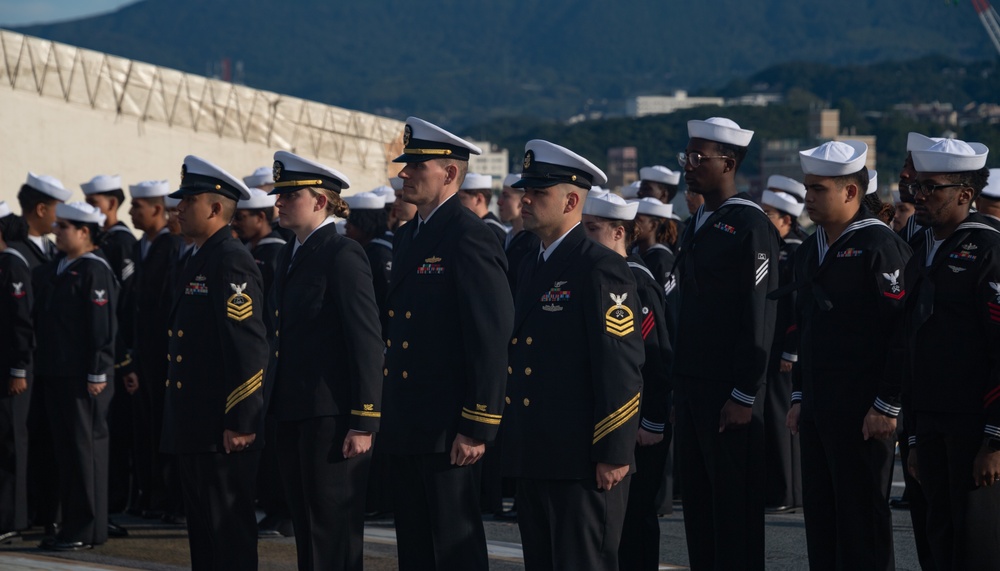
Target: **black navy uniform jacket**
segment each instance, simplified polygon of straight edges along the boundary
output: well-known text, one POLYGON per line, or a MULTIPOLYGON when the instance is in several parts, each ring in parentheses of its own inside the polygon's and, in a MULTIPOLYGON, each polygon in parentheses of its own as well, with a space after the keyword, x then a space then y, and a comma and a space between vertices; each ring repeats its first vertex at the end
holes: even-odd
POLYGON ((487 214, 482 217, 483 222, 490 228, 497 237, 502 247, 505 243, 507 234, 509 230, 499 219, 498 217, 491 212, 487 212, 487 214))
POLYGON ((384 333, 387 323, 386 308, 385 304, 391 277, 393 247, 392 242, 393 236, 387 232, 385 236, 374 239, 364 246, 364 250, 370 265, 376 302, 380 311, 380 324, 384 333))
POLYGON ((39 248, 34 242, 27 238, 23 241, 12 241, 8 242, 8 247, 15 249, 27 260, 29 267, 33 270, 39 266, 52 260, 54 256, 58 253, 53 242, 46 237, 43 237, 43 242, 45 246, 44 250, 39 248))
POLYGON ((633 275, 623 257, 587 238, 582 225, 576 225, 539 268, 534 257, 524 259, 518 284, 513 336, 509 340, 508 405, 504 416, 502 456, 505 476, 534 479, 593 479, 595 464, 633 465, 636 434, 638 427, 644 356, 641 305, 633 275))
POLYGON ((415 238, 419 217, 395 232, 392 274, 387 299, 386 361, 383 390, 383 412, 379 445, 391 453, 414 454, 448 452, 457 433, 482 441, 493 441, 502 415, 507 362, 506 345, 513 324, 513 304, 506 278, 506 258, 498 240, 482 221, 452 196, 443 202, 415 238))
POLYGON ((647 431, 655 433, 663 433, 669 418, 670 393, 671 389, 670 369, 673 361, 673 351, 671 346, 665 296, 662 286, 637 255, 629 256, 628 263, 636 282, 641 307, 640 330, 645 352, 645 360, 642 370, 643 386, 640 413, 640 426, 647 431))
POLYGON ((137 241, 128 226, 122 222, 118 222, 110 228, 106 230, 100 244, 100 249, 105 255, 110 265, 123 289, 126 287, 135 270, 134 254, 137 241))
POLYGON ((251 251, 253 258, 261 273, 265 295, 269 294, 275 277, 278 258, 280 252, 287 242, 283 237, 276 232, 272 232, 267 236, 259 240, 255 247, 251 251))
MULTIPOLYGON (((34 298, 31 280, 31 271, 26 260, 18 251, 8 248, 0 252, 0 321, 4 324, 0 329, 0 375, 31 379, 32 356, 35 346, 35 340, 32 313, 34 298)), ((0 392, 0 398, 8 397, 8 391, 4 390, 0 392)))
POLYGON ((727 200, 696 230, 696 221, 704 206, 690 220, 682 239, 677 267, 679 283, 679 316, 675 347, 674 376, 704 380, 733 387, 730 398, 745 406, 751 406, 754 398, 766 379, 766 366, 773 338, 776 310, 775 303, 767 299, 767 293, 777 288, 779 278, 777 269, 779 248, 777 231, 761 209, 743 192, 727 200), (719 358, 721 350, 728 358, 719 358))
MULTIPOLYGON (((770 359, 768 367, 772 374, 778 374, 780 369, 780 361, 785 360, 793 363, 798 361, 798 348, 799 338, 795 314, 796 292, 793 291, 777 299, 777 313, 776 324, 770 359)), ((796 252, 802 244, 802 240, 798 238, 796 234, 790 233, 780 242, 778 270, 780 286, 784 287, 794 283, 794 263, 796 252)))
POLYGON ((291 258, 295 242, 286 244, 279 256, 277 273, 269 307, 275 326, 272 342, 272 357, 265 391, 269 414, 281 421, 297 421, 316 417, 350 415, 352 430, 378 431, 381 407, 383 347, 368 261, 359 244, 338 234, 333 223, 316 230, 291 258))
POLYGON ((508 282, 512 293, 516 290, 517 278, 519 269, 523 260, 527 256, 534 257, 538 255, 540 240, 536 234, 523 230, 511 236, 505 237, 505 249, 508 265, 508 282))
MULTIPOLYGON (((987 222, 984 215, 973 213, 939 246, 930 266, 926 265, 927 254, 933 243, 933 230, 926 230, 924 243, 916 249, 904 273, 911 291, 906 302, 905 330, 910 376, 905 384, 909 405, 918 413, 943 413, 982 417, 987 435, 1000 439, 1000 359, 997 354, 1000 343, 1000 233, 987 222)), ((912 414, 906 416, 908 431, 914 428, 912 414)))
POLYGON ((833 244, 827 244, 825 232, 820 228, 797 250, 795 264, 795 281, 798 286, 797 318, 800 337, 799 364, 793 370, 793 403, 801 400, 803 416, 808 416, 817 411, 861 417, 872 407, 894 418, 900 410, 899 376, 891 371, 903 361, 892 356, 895 351, 888 348, 893 336, 898 334, 907 289, 903 271, 911 254, 910 247, 863 206, 858 215, 833 244))
POLYGON ((116 311, 119 287, 111 268, 104 259, 93 253, 87 253, 69 263, 61 273, 57 275, 58 266, 65 258, 59 258, 36 269, 32 280, 35 287, 35 325, 38 347, 35 356, 35 374, 39 377, 86 377, 86 381, 96 383, 113 380, 115 359, 116 311))
MULTIPOLYGON (((231 229, 226 226, 210 237, 179 272, 178 290, 169 313, 166 391, 161 451, 168 453, 223 452, 223 430, 245 433, 261 433, 263 414, 263 378, 268 358, 268 349, 262 317, 264 305, 260 272, 246 247, 231 236, 231 229)), ((262 438, 253 445, 259 448, 262 438)))
POLYGON ((653 274, 654 278, 660 285, 665 295, 665 308, 670 334, 676 334, 676 322, 679 310, 679 293, 677 289, 679 270, 675 268, 676 256, 668 245, 656 243, 640 256, 643 265, 653 274))
POLYGON ((141 368, 139 374, 141 382, 149 381, 162 383, 165 379, 167 367, 163 357, 167 352, 167 339, 166 332, 169 327, 169 312, 175 297, 175 286, 173 274, 182 242, 180 237, 172 235, 165 228, 154 238, 143 258, 142 251, 142 241, 136 241, 132 258, 136 261, 135 274, 126 293, 133 312, 134 333, 132 343, 132 356, 141 368), (155 378, 143 379, 148 376, 155 378))

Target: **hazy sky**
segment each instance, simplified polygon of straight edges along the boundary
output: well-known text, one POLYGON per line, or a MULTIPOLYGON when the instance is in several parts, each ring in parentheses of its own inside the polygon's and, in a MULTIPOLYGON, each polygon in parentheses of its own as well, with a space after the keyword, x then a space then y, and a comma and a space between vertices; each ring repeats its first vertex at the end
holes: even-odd
POLYGON ((38 23, 46 23, 78 18, 83 16, 99 14, 113 10, 121 6, 135 2, 137 0, 0 0, 0 26, 17 26, 38 23))

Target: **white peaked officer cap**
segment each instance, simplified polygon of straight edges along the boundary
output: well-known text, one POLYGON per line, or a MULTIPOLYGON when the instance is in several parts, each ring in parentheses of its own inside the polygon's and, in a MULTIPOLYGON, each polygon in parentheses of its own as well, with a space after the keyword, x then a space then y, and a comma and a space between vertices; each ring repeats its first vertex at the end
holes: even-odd
POLYGON ((389 179, 391 188, 395 191, 402 190, 404 182, 402 178, 396 176, 389 179))
POLYGON ((628 203, 621 197, 613 193, 605 191, 597 191, 589 193, 583 207, 583 214, 595 216, 615 220, 633 220, 637 212, 637 203, 628 203))
POLYGON ((864 142, 853 140, 830 141, 814 148, 799 152, 801 165, 804 174, 826 177, 834 177, 847 175, 860 171, 865 165, 867 157, 867 146, 864 142))
POLYGON ((171 198, 169 195, 164 197, 164 205, 166 209, 176 209, 179 205, 181 199, 175 198, 171 198))
POLYGON ((378 187, 377 187, 370 191, 371 192, 382 197, 385 204, 392 204, 395 200, 395 192, 393 188, 389 186, 383 185, 378 187))
POLYGON ((911 151, 915 169, 919 172, 930 173, 949 173, 975 171, 983 168, 986 164, 989 149, 981 143, 968 143, 955 139, 943 139, 924 150, 915 150, 911 151))
POLYGON ((240 200, 237 204, 237 209, 247 210, 254 209, 261 209, 273 207, 277 197, 269 194, 263 190, 258 188, 250 188, 250 198, 240 200))
POLYGON ((286 151, 275 151, 274 156, 273 172, 274 188, 270 193, 275 194, 289 193, 305 188, 323 188, 331 190, 339 194, 342 190, 350 187, 350 181, 344 174, 336 170, 316 162, 286 151))
POLYGON ((911 152, 915 150, 925 150, 929 148, 937 142, 943 140, 943 138, 938 138, 928 137, 915 132, 909 132, 907 139, 907 151, 911 152))
POLYGON ((120 175, 97 175, 88 182, 80 184, 82 190, 85 195, 89 195, 123 189, 120 175))
POLYGON ((638 197, 639 189, 642 181, 634 181, 634 182, 622 188, 621 195, 626 199, 633 199, 638 197))
POLYGON ((762 196, 761 203, 772 207, 776 209, 789 214, 796 218, 800 216, 804 208, 804 203, 797 201, 796 197, 784 191, 780 191, 765 190, 762 196))
POLYGON ((132 198, 145 198, 164 197, 168 195, 172 192, 171 188, 167 180, 150 180, 143 181, 133 185, 129 185, 129 192, 132 198))
POLYGON ((477 173, 468 173, 465 178, 459 190, 474 190, 491 189, 492 185, 492 177, 489 175, 485 175, 477 173))
POLYGON ((656 165, 657 166, 643 167, 640 169, 639 178, 642 180, 661 183, 675 186, 679 184, 680 176, 680 172, 675 172, 664 166, 656 165))
POLYGON ((688 133, 690 138, 698 138, 743 147, 748 147, 755 131, 741 129, 737 123, 727 118, 713 117, 706 120, 688 120, 688 133))
POLYGON ((33 172, 29 172, 25 184, 33 189, 53 198, 59 201, 64 202, 70 198, 72 193, 64 188, 62 182, 54 177, 47 175, 37 175, 33 172))
POLYGON ((255 188, 274 183, 273 174, 273 169, 266 167, 258 167, 252 174, 243 178, 244 183, 250 188, 255 188))
POLYGON ((866 196, 877 192, 878 186, 877 172, 874 168, 869 171, 869 179, 868 188, 866 192, 866 196))
MULTIPOLYGON (((994 200, 1000 200, 1000 169, 993 168, 995 169, 989 169, 989 176, 987 184, 981 193, 981 195, 994 200)), ((2 207, 0 207, 0 211, 2 211, 2 207)), ((0 214, 1 218, 4 214, 0 214)))
POLYGON ((95 223, 102 227, 106 221, 106 217, 99 209, 84 202, 78 202, 56 204, 56 214, 57 218, 79 222, 88 223, 95 223))
POLYGON ((673 214, 673 206, 670 204, 666 204, 655 198, 650 197, 646 197, 632 201, 637 207, 637 213, 650 216, 667 219, 671 218, 673 214))
POLYGON ((503 184, 504 187, 513 187, 513 185, 521 179, 521 175, 517 173, 512 173, 507 175, 504 179, 503 184))
POLYGON ((211 192, 219 194, 238 201, 250 198, 249 188, 240 179, 236 178, 226 171, 206 160, 193 155, 187 155, 183 161, 180 188, 169 195, 173 198, 177 198, 211 192))
POLYGON ((560 183, 572 184, 587 190, 594 186, 599 186, 609 182, 605 173, 588 160, 566 148, 544 140, 536 139, 526 143, 521 180, 514 184, 514 188, 546 188, 560 183))
POLYGON ((9 207, 5 201, 0 201, 0 218, 2 218, 12 214, 12 212, 9 207))
POLYGON ((381 210, 385 204, 385 200, 379 195, 372 192, 363 192, 350 196, 344 197, 345 201, 352 210, 381 210))
POLYGON ((404 153, 392 161, 402 163, 424 162, 431 159, 446 158, 468 161, 471 155, 479 155, 483 152, 479 147, 427 121, 412 116, 407 118, 403 136, 404 153))
POLYGON ((780 175, 771 175, 767 181, 767 189, 778 191, 782 191, 799 197, 804 199, 806 191, 804 184, 792 178, 780 175))

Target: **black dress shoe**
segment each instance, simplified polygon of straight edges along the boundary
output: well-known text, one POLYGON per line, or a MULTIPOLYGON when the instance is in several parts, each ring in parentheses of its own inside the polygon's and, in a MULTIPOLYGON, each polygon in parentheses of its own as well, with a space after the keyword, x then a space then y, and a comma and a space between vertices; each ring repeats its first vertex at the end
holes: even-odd
POLYGON ((910 504, 909 499, 899 498, 897 499, 893 499, 889 501, 890 507, 894 509, 905 510, 910 510, 910 504))
POLYGON ((771 515, 778 514, 782 514, 795 512, 798 508, 796 506, 782 505, 777 506, 770 506, 765 508, 765 513, 771 515))
POLYGON ((79 542, 55 541, 47 548, 56 551, 79 551, 93 549, 92 545, 87 543, 79 542))
POLYGON ((186 517, 182 515, 166 513, 162 516, 161 520, 165 523, 173 525, 186 525, 186 517))
POLYGON ((57 535, 60 529, 59 523, 49 523, 44 525, 44 535, 53 537, 57 535))
POLYGON ((109 520, 108 525, 108 536, 111 537, 121 538, 122 537, 128 537, 129 533, 127 529, 109 520))
POLYGON ((7 544, 11 543, 16 540, 20 540, 22 538, 21 533, 15 530, 0 532, 0 544, 7 544))

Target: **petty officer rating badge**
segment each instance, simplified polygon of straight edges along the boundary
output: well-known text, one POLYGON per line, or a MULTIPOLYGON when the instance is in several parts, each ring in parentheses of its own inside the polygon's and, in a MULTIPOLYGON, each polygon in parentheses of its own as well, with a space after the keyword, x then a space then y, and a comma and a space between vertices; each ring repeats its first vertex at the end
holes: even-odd
POLYGON ((243 293, 247 286, 246 281, 240 285, 230 283, 231 287, 235 293, 229 297, 226 303, 227 316, 232 319, 239 322, 251 317, 253 309, 251 297, 243 293))
POLYGON ((629 294, 625 293, 618 295, 610 292, 610 296, 614 304, 606 313, 605 318, 606 331, 611 334, 618 337, 622 337, 634 331, 634 317, 633 313, 628 307, 623 304, 629 294))

